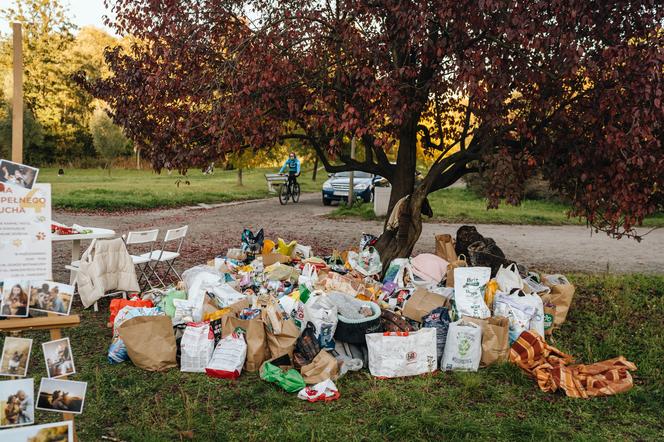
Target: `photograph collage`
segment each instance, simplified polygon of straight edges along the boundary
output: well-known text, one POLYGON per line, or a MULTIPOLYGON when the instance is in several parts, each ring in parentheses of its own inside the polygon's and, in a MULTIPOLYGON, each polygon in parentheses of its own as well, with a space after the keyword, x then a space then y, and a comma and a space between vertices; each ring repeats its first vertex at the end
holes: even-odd
POLYGON ((48 281, 5 280, 0 282, 0 291, 1 295, 0 306, 0 316, 11 317, 43 316, 50 313, 58 315, 69 315, 74 295, 74 286, 48 281))

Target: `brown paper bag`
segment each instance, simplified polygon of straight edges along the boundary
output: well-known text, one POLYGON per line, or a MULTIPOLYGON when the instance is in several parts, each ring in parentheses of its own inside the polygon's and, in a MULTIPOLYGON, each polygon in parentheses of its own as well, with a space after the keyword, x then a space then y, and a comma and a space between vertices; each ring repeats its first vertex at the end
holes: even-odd
POLYGON ((167 316, 140 316, 128 320, 119 327, 119 335, 126 345, 128 355, 135 365, 145 370, 152 371, 163 371, 177 367, 176 356, 176 343, 171 318, 167 316))
POLYGON ((327 379, 335 380, 338 376, 339 368, 336 358, 325 350, 321 350, 310 364, 301 367, 300 371, 304 379, 307 384, 315 384, 323 381, 327 379))
POLYGON ((238 326, 246 331, 245 337, 247 345, 247 354, 244 369, 250 372, 258 371, 262 363, 269 358, 269 352, 267 344, 263 321, 260 317, 249 320, 244 320, 232 315, 225 315, 222 319, 222 337, 230 335, 238 326))
POLYGON ((458 259, 454 261, 450 261, 448 267, 446 277, 446 287, 454 287, 454 269, 460 267, 467 267, 468 265, 466 259, 464 255, 460 255, 458 259))
POLYGON ((509 352, 509 320, 505 317, 498 316, 492 317, 486 319, 482 329, 482 355, 480 365, 485 367, 494 363, 505 362, 508 360, 509 352))
MULTIPOLYGON (((270 311, 264 310, 262 315, 265 326, 267 340, 267 344, 271 357, 287 354, 291 357, 295 347, 296 341, 300 334, 300 329, 296 325, 292 319, 285 320, 277 315, 270 314, 270 311)), ((267 310, 274 310, 273 308, 267 310)))
POLYGON ((435 254, 443 259, 448 262, 452 262, 458 259, 455 249, 453 240, 451 234, 439 234, 435 236, 435 254))
POLYGON ((263 255, 262 254, 264 268, 278 262, 282 264, 289 263, 291 261, 290 257, 277 253, 271 253, 263 255))
POLYGON ((421 323, 422 317, 425 316, 434 309, 442 306, 450 308, 450 299, 440 294, 430 292, 427 290, 419 287, 406 302, 401 315, 421 323))
POLYGON ((575 291, 575 286, 565 279, 566 284, 559 284, 558 278, 555 277, 558 275, 549 275, 543 277, 543 284, 551 288, 551 301, 556 307, 554 323, 554 328, 557 328, 565 322, 575 291))

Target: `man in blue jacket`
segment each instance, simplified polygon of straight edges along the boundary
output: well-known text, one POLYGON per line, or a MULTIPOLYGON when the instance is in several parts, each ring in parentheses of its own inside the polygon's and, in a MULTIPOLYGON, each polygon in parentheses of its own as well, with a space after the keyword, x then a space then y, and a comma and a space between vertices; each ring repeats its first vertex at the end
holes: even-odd
POLYGON ((300 175, 300 167, 301 165, 299 160, 296 156, 294 152, 289 153, 289 157, 281 168, 278 174, 283 174, 286 170, 288 173, 288 185, 292 187, 297 181, 296 177, 300 175))

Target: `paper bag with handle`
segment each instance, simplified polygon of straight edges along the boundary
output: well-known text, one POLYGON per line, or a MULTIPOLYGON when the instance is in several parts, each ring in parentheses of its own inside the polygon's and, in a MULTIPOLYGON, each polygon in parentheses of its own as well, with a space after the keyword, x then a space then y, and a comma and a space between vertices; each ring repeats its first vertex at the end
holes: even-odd
POLYGON ((450 261, 448 267, 446 275, 446 287, 454 287, 454 269, 461 267, 467 267, 468 265, 466 258, 463 254, 459 255, 457 260, 453 261, 450 261))
POLYGON ((448 262, 452 262, 457 260, 458 258, 455 250, 453 238, 450 234, 436 234, 435 237, 435 254, 448 262))

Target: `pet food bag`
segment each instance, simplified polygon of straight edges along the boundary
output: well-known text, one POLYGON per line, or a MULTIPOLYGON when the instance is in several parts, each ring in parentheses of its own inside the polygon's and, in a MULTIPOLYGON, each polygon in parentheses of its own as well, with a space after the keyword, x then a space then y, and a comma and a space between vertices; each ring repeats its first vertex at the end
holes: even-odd
POLYGON ((459 267, 454 269, 454 296, 456 308, 459 316, 468 316, 483 319, 490 317, 491 313, 484 300, 485 288, 491 277, 491 269, 488 267, 459 267))
POLYGON ((203 373, 209 361, 214 349, 214 334, 208 322, 203 322, 199 323, 191 323, 187 324, 182 337, 180 346, 181 350, 181 372, 199 372, 203 373))
POLYGON ((467 321, 461 320, 450 324, 441 365, 441 369, 447 371, 477 371, 480 365, 482 349, 482 329, 480 325, 467 321))
POLYGON ((231 379, 236 379, 240 376, 247 354, 247 347, 244 330, 238 328, 230 335, 223 338, 217 345, 205 369, 207 375, 213 377, 231 379))
POLYGON ((415 332, 377 333, 367 334, 366 337, 369 356, 369 370, 374 377, 389 378, 418 375, 435 371, 437 367, 437 349, 436 345, 437 339, 436 330, 432 328, 424 328, 415 332))
POLYGON ((448 308, 444 307, 438 307, 434 309, 427 315, 422 318, 422 327, 427 328, 433 328, 436 330, 437 346, 437 362, 441 359, 443 354, 449 328, 449 325, 451 321, 449 314, 448 308))

